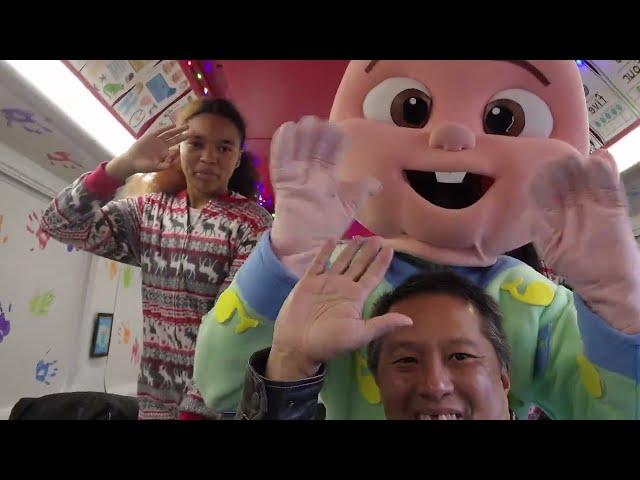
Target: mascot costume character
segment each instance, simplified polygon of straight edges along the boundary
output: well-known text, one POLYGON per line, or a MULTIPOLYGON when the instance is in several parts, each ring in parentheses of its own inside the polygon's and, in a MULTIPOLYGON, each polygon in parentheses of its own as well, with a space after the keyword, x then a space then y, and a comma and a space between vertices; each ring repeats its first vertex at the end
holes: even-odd
MULTIPOLYGON (((248 360, 253 353, 270 345, 278 310, 324 241, 329 237, 340 238, 355 219, 393 248, 395 253, 384 280, 365 303, 363 314, 367 319, 377 298, 414 274, 448 268, 478 284, 499 303, 512 352, 510 406, 520 418, 526 417, 529 405, 538 405, 553 419, 634 419, 640 417, 640 253, 634 239, 626 206, 626 199, 612 155, 604 150, 589 154, 587 109, 579 69, 574 61, 351 61, 335 96, 329 123, 310 117, 283 125, 272 139, 270 172, 276 198, 275 221, 201 325, 195 357, 195 381, 208 406, 217 411, 236 410, 248 360), (571 288, 557 285, 524 263, 503 254, 531 242, 546 265, 563 277, 571 288)), ((380 394, 367 364, 365 347, 329 362, 321 397, 330 419, 384 419, 380 394)))

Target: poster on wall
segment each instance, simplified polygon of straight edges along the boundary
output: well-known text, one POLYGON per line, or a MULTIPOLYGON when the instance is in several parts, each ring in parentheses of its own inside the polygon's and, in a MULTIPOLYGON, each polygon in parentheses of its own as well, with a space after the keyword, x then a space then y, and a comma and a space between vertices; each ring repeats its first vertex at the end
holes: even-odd
POLYGON ((176 125, 178 120, 178 115, 183 106, 196 99, 197 95, 191 90, 187 95, 185 95, 170 106, 159 115, 149 127, 148 130, 153 131, 172 125, 176 125))
POLYGON ((71 60, 70 63, 93 89, 100 96, 110 105, 114 105, 116 101, 134 85, 139 79, 143 78, 148 71, 158 60, 103 60, 75 61, 71 60))
POLYGON ((190 84, 178 61, 174 60, 70 60, 65 62, 112 112, 137 138, 150 125, 175 103, 185 97, 191 90, 190 84))
POLYGON ((589 119, 591 151, 595 150, 604 146, 609 146, 631 130, 640 124, 640 60, 582 60, 578 62, 583 84, 589 119))
POLYGON ((622 95, 634 110, 636 114, 640 116, 640 60, 594 60, 593 64, 610 82, 622 95))

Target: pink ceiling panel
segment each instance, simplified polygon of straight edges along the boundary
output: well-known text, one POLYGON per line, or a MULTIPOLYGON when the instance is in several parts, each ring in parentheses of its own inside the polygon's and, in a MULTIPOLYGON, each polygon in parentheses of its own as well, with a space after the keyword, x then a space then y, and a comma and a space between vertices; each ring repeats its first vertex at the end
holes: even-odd
POLYGON ((286 121, 295 121, 305 115, 315 115, 326 118, 329 114, 335 93, 348 62, 344 60, 286 60, 282 61, 270 60, 220 61, 232 99, 247 119, 249 131, 249 138, 270 139, 277 128, 286 121))

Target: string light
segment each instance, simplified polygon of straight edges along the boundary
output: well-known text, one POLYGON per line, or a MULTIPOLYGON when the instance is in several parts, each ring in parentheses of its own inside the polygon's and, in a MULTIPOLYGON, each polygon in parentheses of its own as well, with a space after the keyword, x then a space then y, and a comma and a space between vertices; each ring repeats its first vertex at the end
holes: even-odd
POLYGON ((256 181, 255 186, 258 193, 257 200, 258 204, 270 212, 273 212, 273 199, 265 196, 267 195, 262 195, 266 192, 264 183, 260 181, 256 181))
MULTIPOLYGON (((204 95, 209 95, 210 91, 208 79, 201 71, 202 65, 197 61, 193 61, 189 60, 185 63, 188 67, 189 72, 193 78, 197 79, 197 82, 200 86, 204 95)), ((211 71, 211 62, 209 61, 204 64, 204 71, 211 71)))

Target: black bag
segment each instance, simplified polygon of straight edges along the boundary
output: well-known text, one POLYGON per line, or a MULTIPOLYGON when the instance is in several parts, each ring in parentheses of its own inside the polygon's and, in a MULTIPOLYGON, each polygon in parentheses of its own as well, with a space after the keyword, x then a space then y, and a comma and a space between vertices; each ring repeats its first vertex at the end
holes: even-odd
POLYGON ((53 394, 37 398, 21 398, 12 409, 9 420, 137 420, 138 414, 138 403, 137 398, 99 392, 72 392, 53 394))

